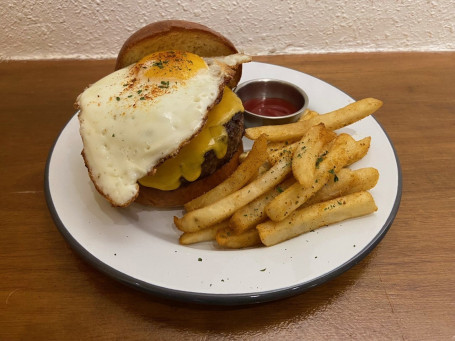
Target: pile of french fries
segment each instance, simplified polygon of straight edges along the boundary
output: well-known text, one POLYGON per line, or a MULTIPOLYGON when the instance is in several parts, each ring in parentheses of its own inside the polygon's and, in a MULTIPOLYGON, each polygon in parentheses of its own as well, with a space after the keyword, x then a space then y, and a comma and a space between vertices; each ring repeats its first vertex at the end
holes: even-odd
POLYGON ((372 138, 367 137, 358 141, 346 133, 336 134, 336 130, 360 120, 377 111, 382 105, 382 101, 372 98, 366 98, 329 113, 321 114, 307 110, 297 122, 289 124, 257 127, 246 129, 245 136, 254 141, 253 147, 244 157, 242 162, 233 174, 219 185, 203 195, 189 202, 184 206, 186 213, 180 218, 174 216, 174 223, 183 233, 178 241, 184 245, 213 240, 223 247, 230 248, 242 248, 260 245, 271 246, 318 228, 352 218, 370 214, 377 210, 374 200, 368 190, 375 186, 380 175, 375 168, 365 168, 353 170, 347 167, 366 156, 372 138))

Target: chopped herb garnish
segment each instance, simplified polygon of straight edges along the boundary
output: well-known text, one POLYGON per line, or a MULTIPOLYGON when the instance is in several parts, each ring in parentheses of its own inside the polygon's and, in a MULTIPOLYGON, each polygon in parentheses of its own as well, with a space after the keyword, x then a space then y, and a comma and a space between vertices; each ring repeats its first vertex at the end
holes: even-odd
POLYGON ((151 65, 154 66, 155 66, 161 69, 165 68, 164 67, 163 63, 164 64, 165 64, 169 61, 163 61, 159 60, 161 61, 155 62, 151 65))
POLYGON ((277 186, 276 189, 279 193, 282 193, 284 190, 279 186, 277 186))
POLYGON ((169 88, 169 81, 161 81, 161 85, 157 86, 160 88, 169 88))
POLYGON ((119 101, 120 101, 120 97, 116 97, 116 100, 119 101))
POLYGON ((337 182, 339 179, 337 175, 335 173, 334 169, 330 169, 332 170, 329 170, 329 174, 330 173, 334 175, 334 182, 337 182))
POLYGON ((202 258, 198 258, 198 261, 201 262, 202 260, 202 258))
POLYGON ((138 90, 137 93, 137 94, 141 94, 142 90, 138 90))
POLYGON ((267 269, 265 268, 263 269, 262 269, 259 271, 263 272, 267 269))
POLYGON ((162 61, 158 61, 160 62, 155 62, 151 65, 159 67, 161 69, 164 67, 162 61))
POLYGON ((140 97, 140 100, 145 100, 145 97, 140 97))
POLYGON ((326 211, 330 209, 333 209, 337 206, 335 204, 331 204, 323 209, 325 210, 323 211, 326 211))
POLYGON ((112 137, 115 137, 115 133, 114 134, 113 132, 112 137))
POLYGON ((320 163, 323 161, 325 156, 326 156, 328 152, 327 149, 324 153, 319 156, 316 162, 316 168, 318 168, 320 163))

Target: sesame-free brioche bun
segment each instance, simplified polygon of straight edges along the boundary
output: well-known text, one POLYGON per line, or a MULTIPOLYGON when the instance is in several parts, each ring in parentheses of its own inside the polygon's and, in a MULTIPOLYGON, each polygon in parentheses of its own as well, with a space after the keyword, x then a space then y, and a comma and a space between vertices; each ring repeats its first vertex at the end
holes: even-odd
MULTIPOLYGON (((118 55, 116 62, 115 70, 123 68, 140 60, 145 56, 154 52, 169 50, 180 50, 193 53, 202 57, 224 56, 237 53, 238 52, 233 43, 221 34, 203 25, 197 23, 181 20, 166 20, 152 23, 140 29, 131 35, 124 43, 118 55)), ((229 85, 231 87, 236 86, 240 79, 242 71, 242 67, 240 65, 235 76, 229 85)))

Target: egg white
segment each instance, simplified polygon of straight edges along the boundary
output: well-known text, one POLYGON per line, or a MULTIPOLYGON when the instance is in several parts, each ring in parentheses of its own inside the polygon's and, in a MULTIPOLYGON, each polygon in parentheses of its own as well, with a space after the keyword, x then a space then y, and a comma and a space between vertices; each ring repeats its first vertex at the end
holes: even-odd
POLYGON ((229 81, 233 74, 230 68, 251 60, 249 56, 239 54, 226 57, 207 59, 207 68, 203 68, 187 80, 153 78, 147 77, 134 69, 138 65, 132 65, 108 75, 87 88, 77 99, 79 110, 80 132, 83 142, 83 156, 91 178, 99 192, 103 195, 115 206, 125 206, 135 200, 139 190, 137 180, 150 173, 161 161, 174 154, 195 134, 199 131, 205 122, 208 111, 220 97, 224 85, 229 81), (156 91, 146 91, 152 86, 156 91))

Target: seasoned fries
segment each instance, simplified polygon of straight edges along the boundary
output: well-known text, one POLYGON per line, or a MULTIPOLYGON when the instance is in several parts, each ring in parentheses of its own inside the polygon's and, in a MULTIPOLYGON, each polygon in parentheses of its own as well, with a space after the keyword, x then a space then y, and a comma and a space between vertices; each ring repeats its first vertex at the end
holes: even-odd
POLYGON ((350 218, 363 216, 375 212, 377 209, 374 200, 369 192, 363 191, 316 204, 302 209, 295 212, 286 219, 278 222, 267 222, 263 224, 259 224, 257 228, 261 240, 264 245, 269 246, 276 244, 302 234, 316 229, 323 226, 339 222, 350 218))
POLYGON ((174 217, 174 223, 182 232, 194 232, 215 224, 231 216, 237 210, 244 206, 283 181, 291 171, 291 167, 290 163, 291 157, 290 155, 278 162, 270 169, 255 180, 244 187, 226 197, 219 200, 207 206, 189 212, 181 218, 174 217))
POLYGON ((224 221, 219 223, 201 230, 194 232, 185 232, 180 236, 179 241, 181 245, 187 245, 206 241, 215 240, 218 231, 225 228, 229 228, 229 220, 224 221))
POLYGON ((238 249, 248 247, 255 246, 261 244, 261 240, 259 236, 258 230, 252 229, 245 231, 239 234, 236 234, 228 228, 217 231, 219 232, 216 235, 216 240, 219 245, 228 248, 238 249))
POLYGON ((295 183, 295 179, 289 178, 274 188, 260 196, 260 197, 235 212, 230 219, 229 225, 232 230, 236 233, 240 233, 244 231, 254 227, 261 222, 267 219, 267 216, 265 212, 265 208, 269 202, 270 202, 277 196, 289 187, 294 183, 295 183))
POLYGON ((252 150, 246 154, 240 166, 229 178, 209 192, 185 205, 186 213, 181 217, 174 217, 174 223, 183 233, 180 238, 180 243, 185 245, 204 241, 215 240, 220 247, 231 248, 243 248, 261 245, 271 246, 320 227, 348 219, 373 213, 378 209, 369 191, 378 183, 379 173, 374 167, 353 170, 346 168, 367 155, 372 137, 366 137, 357 141, 347 133, 336 134, 334 131, 360 120, 373 113, 382 106, 382 102, 372 98, 366 98, 326 114, 320 114, 308 109, 298 121, 290 124, 250 128, 246 130, 246 137, 255 140, 252 150))
POLYGON ((276 142, 278 141, 295 140, 300 139, 314 124, 318 124, 320 120, 318 116, 307 120, 303 120, 292 123, 280 125, 262 126, 258 127, 248 128, 245 131, 245 136, 250 139, 255 140, 261 135, 265 134, 268 141, 276 142))
POLYGON ((338 171, 335 176, 331 179, 313 196, 304 204, 301 206, 305 207, 320 202, 357 192, 370 190, 376 185, 379 178, 379 172, 374 168, 371 167, 354 170, 350 170, 349 168, 344 168, 338 171))
POLYGON ((310 187, 313 183, 315 179, 317 159, 321 153, 322 148, 336 137, 335 133, 325 128, 324 124, 318 124, 309 129, 307 133, 302 138, 298 143, 293 155, 292 166, 292 171, 294 176, 303 187, 310 187))
POLYGON ((268 160, 271 164, 274 164, 279 160, 286 154, 288 154, 293 155, 296 150, 298 146, 299 142, 295 142, 290 144, 285 144, 284 146, 280 148, 276 147, 272 149, 269 149, 268 160))
POLYGON ((320 115, 317 112, 307 109, 302 115, 299 119, 299 121, 301 121, 311 119, 320 115))
POLYGON ((234 172, 232 175, 220 184, 211 190, 189 202, 184 205, 186 211, 191 211, 209 204, 234 192, 239 189, 244 185, 255 175, 257 175, 257 170, 266 160, 266 154, 267 142, 264 135, 257 139, 253 145, 252 149, 248 154, 245 159, 234 172))
POLYGON ((358 121, 372 114, 378 110, 382 105, 382 101, 372 98, 366 98, 350 104, 344 107, 326 114, 319 116, 320 122, 325 124, 326 128, 332 130, 336 130, 342 128, 358 121))
POLYGON ((320 156, 321 161, 317 165, 316 175, 313 184, 309 187, 304 187, 297 182, 269 203, 266 208, 266 212, 270 219, 274 221, 279 221, 284 219, 292 212, 303 204, 329 181, 330 178, 335 176, 338 169, 341 169, 352 160, 357 160, 359 155, 367 151, 365 140, 355 141, 349 134, 340 134, 335 140, 332 147, 326 154, 325 158, 320 156))
POLYGON ((255 141, 259 136, 263 134, 267 135, 267 141, 278 141, 293 140, 300 139, 312 126, 323 122, 327 129, 332 130, 336 130, 351 124, 364 118, 376 112, 382 105, 382 101, 372 98, 366 98, 348 105, 339 109, 323 115, 317 115, 307 120, 303 119, 293 123, 281 125, 255 127, 246 129, 245 136, 255 141))

